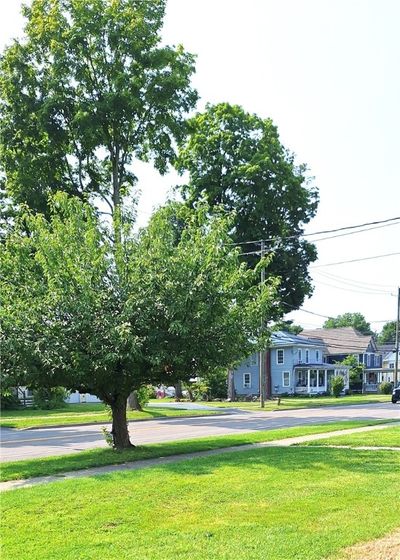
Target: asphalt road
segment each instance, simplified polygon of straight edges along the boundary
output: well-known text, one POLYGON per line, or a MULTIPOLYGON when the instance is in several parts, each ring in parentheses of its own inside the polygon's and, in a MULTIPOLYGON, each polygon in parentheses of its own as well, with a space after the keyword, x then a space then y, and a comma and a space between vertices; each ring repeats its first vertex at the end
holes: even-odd
MULTIPOLYGON (((211 416, 192 418, 169 418, 130 423, 131 441, 136 444, 152 443, 209 436, 248 432, 345 420, 392 419, 400 420, 400 406, 389 403, 378 403, 376 404, 277 411, 269 412, 246 412, 242 411, 222 416, 211 416)), ((61 428, 47 428, 21 431, 3 428, 0 430, 1 444, 1 462, 65 454, 106 446, 101 430, 101 424, 89 426, 72 426, 61 428)))

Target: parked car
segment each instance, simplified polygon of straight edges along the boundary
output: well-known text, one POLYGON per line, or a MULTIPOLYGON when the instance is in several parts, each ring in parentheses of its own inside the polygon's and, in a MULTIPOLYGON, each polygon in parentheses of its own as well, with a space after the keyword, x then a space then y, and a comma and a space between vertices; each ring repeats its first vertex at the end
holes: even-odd
POLYGON ((400 386, 393 390, 392 395, 391 402, 394 404, 400 401, 400 386))
POLYGON ((165 396, 168 397, 175 397, 175 388, 172 386, 165 388, 165 396))

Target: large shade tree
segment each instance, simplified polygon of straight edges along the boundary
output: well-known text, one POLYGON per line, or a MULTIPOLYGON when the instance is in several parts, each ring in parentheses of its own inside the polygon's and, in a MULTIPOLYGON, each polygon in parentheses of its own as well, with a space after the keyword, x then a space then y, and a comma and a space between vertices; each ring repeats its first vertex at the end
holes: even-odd
POLYGON ((125 230, 122 241, 116 248, 102 228, 92 206, 61 193, 50 199, 49 217, 31 213, 24 217, 31 235, 24 235, 24 228, 15 227, 0 252, 0 277, 3 366, 2 374, 6 380, 17 371, 21 379, 33 386, 63 386, 67 389, 93 393, 112 408, 114 444, 119 448, 131 446, 126 421, 126 403, 128 395, 143 384, 163 381, 171 384, 214 371, 218 367, 230 367, 255 350, 265 333, 259 331, 261 316, 268 315, 275 298, 276 281, 271 279, 260 288, 254 284, 254 272, 240 262, 237 249, 233 248, 228 232, 231 226, 228 218, 221 215, 210 216, 207 208, 200 207, 195 212, 180 204, 171 204, 157 212, 146 229, 134 236, 125 230))
POLYGON ((304 227, 315 214, 318 201, 317 191, 310 183, 305 165, 296 165, 294 156, 281 144, 276 126, 271 121, 246 112, 239 106, 223 103, 207 106, 206 110, 189 120, 189 134, 181 144, 177 165, 179 172, 189 171, 189 181, 180 189, 191 207, 205 196, 211 206, 221 206, 236 213, 231 236, 233 240, 242 245, 242 250, 249 265, 254 267, 259 259, 259 254, 253 254, 261 249, 259 243, 251 244, 246 242, 254 240, 266 240, 266 250, 275 252, 269 269, 270 273, 280 277, 281 281, 279 291, 281 300, 286 304, 286 311, 300 306, 306 296, 311 294, 312 290, 308 267, 317 257, 315 246, 302 238, 304 227))
POLYGON ((27 20, 24 39, 15 41, 3 52, 0 71, 0 150, 5 194, 17 202, 27 203, 31 209, 47 212, 48 193, 61 190, 78 197, 102 199, 104 210, 113 214, 121 209, 121 203, 137 180, 132 165, 135 158, 153 161, 157 169, 163 173, 174 154, 174 142, 182 137, 185 112, 194 106, 198 96, 189 83, 194 69, 194 57, 181 48, 160 45, 160 36, 166 0, 33 0, 30 7, 22 8, 27 20))

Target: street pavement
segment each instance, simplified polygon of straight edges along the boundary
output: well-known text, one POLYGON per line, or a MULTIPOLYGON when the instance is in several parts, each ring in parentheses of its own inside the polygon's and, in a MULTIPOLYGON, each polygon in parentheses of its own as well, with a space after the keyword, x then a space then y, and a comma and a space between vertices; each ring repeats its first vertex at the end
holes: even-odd
MULTIPOLYGON (((236 411, 227 415, 190 418, 168 418, 137 422, 131 422, 129 426, 132 442, 136 444, 153 443, 201 437, 250 432, 254 431, 349 420, 400 420, 400 406, 387 403, 276 411, 268 412, 254 412, 236 411)), ((106 446, 101 429, 101 424, 87 426, 71 426, 60 428, 47 428, 31 430, 19 430, 3 428, 0 430, 1 444, 1 461, 10 461, 73 453, 84 450, 106 446)), ((104 424, 107 428, 110 424, 104 424)))

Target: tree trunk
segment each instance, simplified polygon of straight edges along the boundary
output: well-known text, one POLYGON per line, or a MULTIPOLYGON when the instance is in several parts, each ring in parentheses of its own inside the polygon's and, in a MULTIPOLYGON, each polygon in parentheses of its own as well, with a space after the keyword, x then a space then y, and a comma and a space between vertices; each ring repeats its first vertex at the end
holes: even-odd
POLYGON ((178 403, 183 397, 182 390, 182 385, 180 381, 178 381, 175 385, 175 399, 178 403))
POLYGON ((126 397, 118 396, 116 400, 111 403, 112 417, 112 428, 111 432, 113 439, 113 447, 116 449, 125 449, 134 447, 130 441, 127 420, 126 414, 127 408, 127 402, 126 397))
POLYGON ((228 400, 232 402, 234 402, 236 399, 234 381, 234 374, 233 370, 229 370, 228 373, 228 400))
POLYGON ((139 402, 138 397, 136 389, 135 391, 132 391, 128 398, 127 402, 128 406, 131 410, 142 411, 142 407, 139 402))

